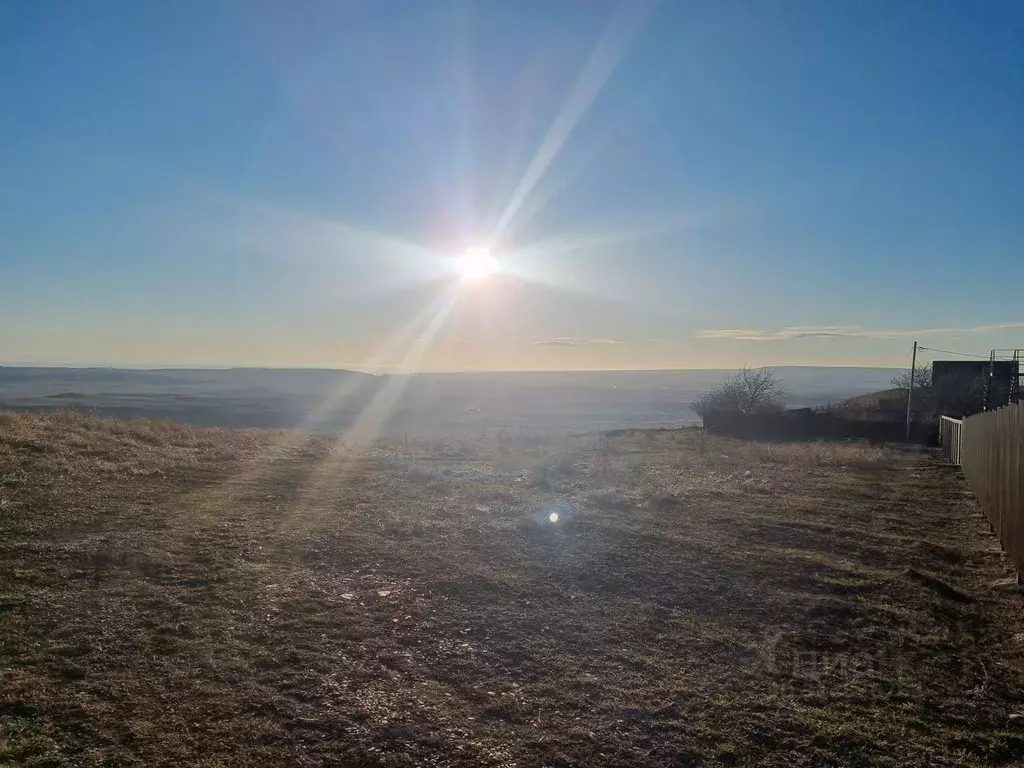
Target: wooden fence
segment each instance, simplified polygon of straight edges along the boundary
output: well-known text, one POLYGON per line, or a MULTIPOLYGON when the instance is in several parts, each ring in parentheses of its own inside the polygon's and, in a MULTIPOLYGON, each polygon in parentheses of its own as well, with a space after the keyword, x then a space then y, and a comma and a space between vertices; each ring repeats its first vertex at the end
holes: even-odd
POLYGON ((954 463, 959 464, 1000 542, 1015 564, 1018 574, 1024 574, 1024 404, 1018 404, 979 414, 960 420, 943 417, 940 427, 940 437, 944 454, 954 463))
POLYGON ((963 420, 942 416, 940 420, 939 438, 944 456, 956 465, 960 465, 961 441, 963 420))

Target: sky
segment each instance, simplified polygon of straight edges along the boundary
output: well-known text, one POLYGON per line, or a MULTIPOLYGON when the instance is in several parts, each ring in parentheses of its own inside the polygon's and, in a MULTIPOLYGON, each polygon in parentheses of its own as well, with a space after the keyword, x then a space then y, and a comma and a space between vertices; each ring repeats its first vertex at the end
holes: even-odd
POLYGON ((907 365, 911 344, 984 355, 992 348, 1024 346, 1024 2, 651 0, 544 0, 110 1, 11 0, 0 5, 0 358, 5 364, 236 365, 443 371, 698 368, 749 365, 907 365), (491 253, 498 270, 473 280, 460 273, 463 253, 491 253))

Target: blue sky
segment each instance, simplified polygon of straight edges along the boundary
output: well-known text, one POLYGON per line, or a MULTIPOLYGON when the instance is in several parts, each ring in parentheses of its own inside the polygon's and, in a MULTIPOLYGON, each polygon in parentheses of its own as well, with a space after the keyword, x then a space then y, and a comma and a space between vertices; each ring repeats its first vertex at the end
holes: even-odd
POLYGON ((0 362, 313 366, 431 370, 716 367, 749 364, 901 365, 912 341, 971 353, 1024 344, 1024 2, 726 2, 568 0, 249 2, 23 2, 0 4, 0 362), (463 281, 452 267, 458 253, 489 246, 502 267, 486 279, 463 281))

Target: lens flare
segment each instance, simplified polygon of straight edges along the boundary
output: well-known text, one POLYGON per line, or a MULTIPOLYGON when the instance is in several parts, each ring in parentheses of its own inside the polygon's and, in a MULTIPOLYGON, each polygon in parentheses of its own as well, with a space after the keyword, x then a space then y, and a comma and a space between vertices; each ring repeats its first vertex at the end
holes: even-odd
POLYGON ((456 264, 456 269, 463 278, 472 280, 481 278, 496 272, 499 267, 499 263, 487 249, 477 248, 468 250, 458 257, 456 264))

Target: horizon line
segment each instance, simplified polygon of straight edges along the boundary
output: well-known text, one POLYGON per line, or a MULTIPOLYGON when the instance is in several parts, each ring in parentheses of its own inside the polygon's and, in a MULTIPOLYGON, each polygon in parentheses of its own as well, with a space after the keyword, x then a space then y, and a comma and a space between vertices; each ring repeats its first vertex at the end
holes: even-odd
MULTIPOLYGON (((393 375, 437 375, 547 373, 651 373, 693 371, 732 371, 740 369, 743 365, 720 367, 623 368, 535 369, 474 369, 403 371, 370 370, 353 367, 311 366, 226 365, 196 364, 142 364, 136 365, 114 364, 20 363, 0 362, 0 368, 45 368, 72 370, 172 371, 193 370, 228 371, 327 371, 357 373, 370 376, 393 375)), ((750 368, 825 368, 871 370, 904 370, 902 366, 884 365, 770 364, 750 368)))

